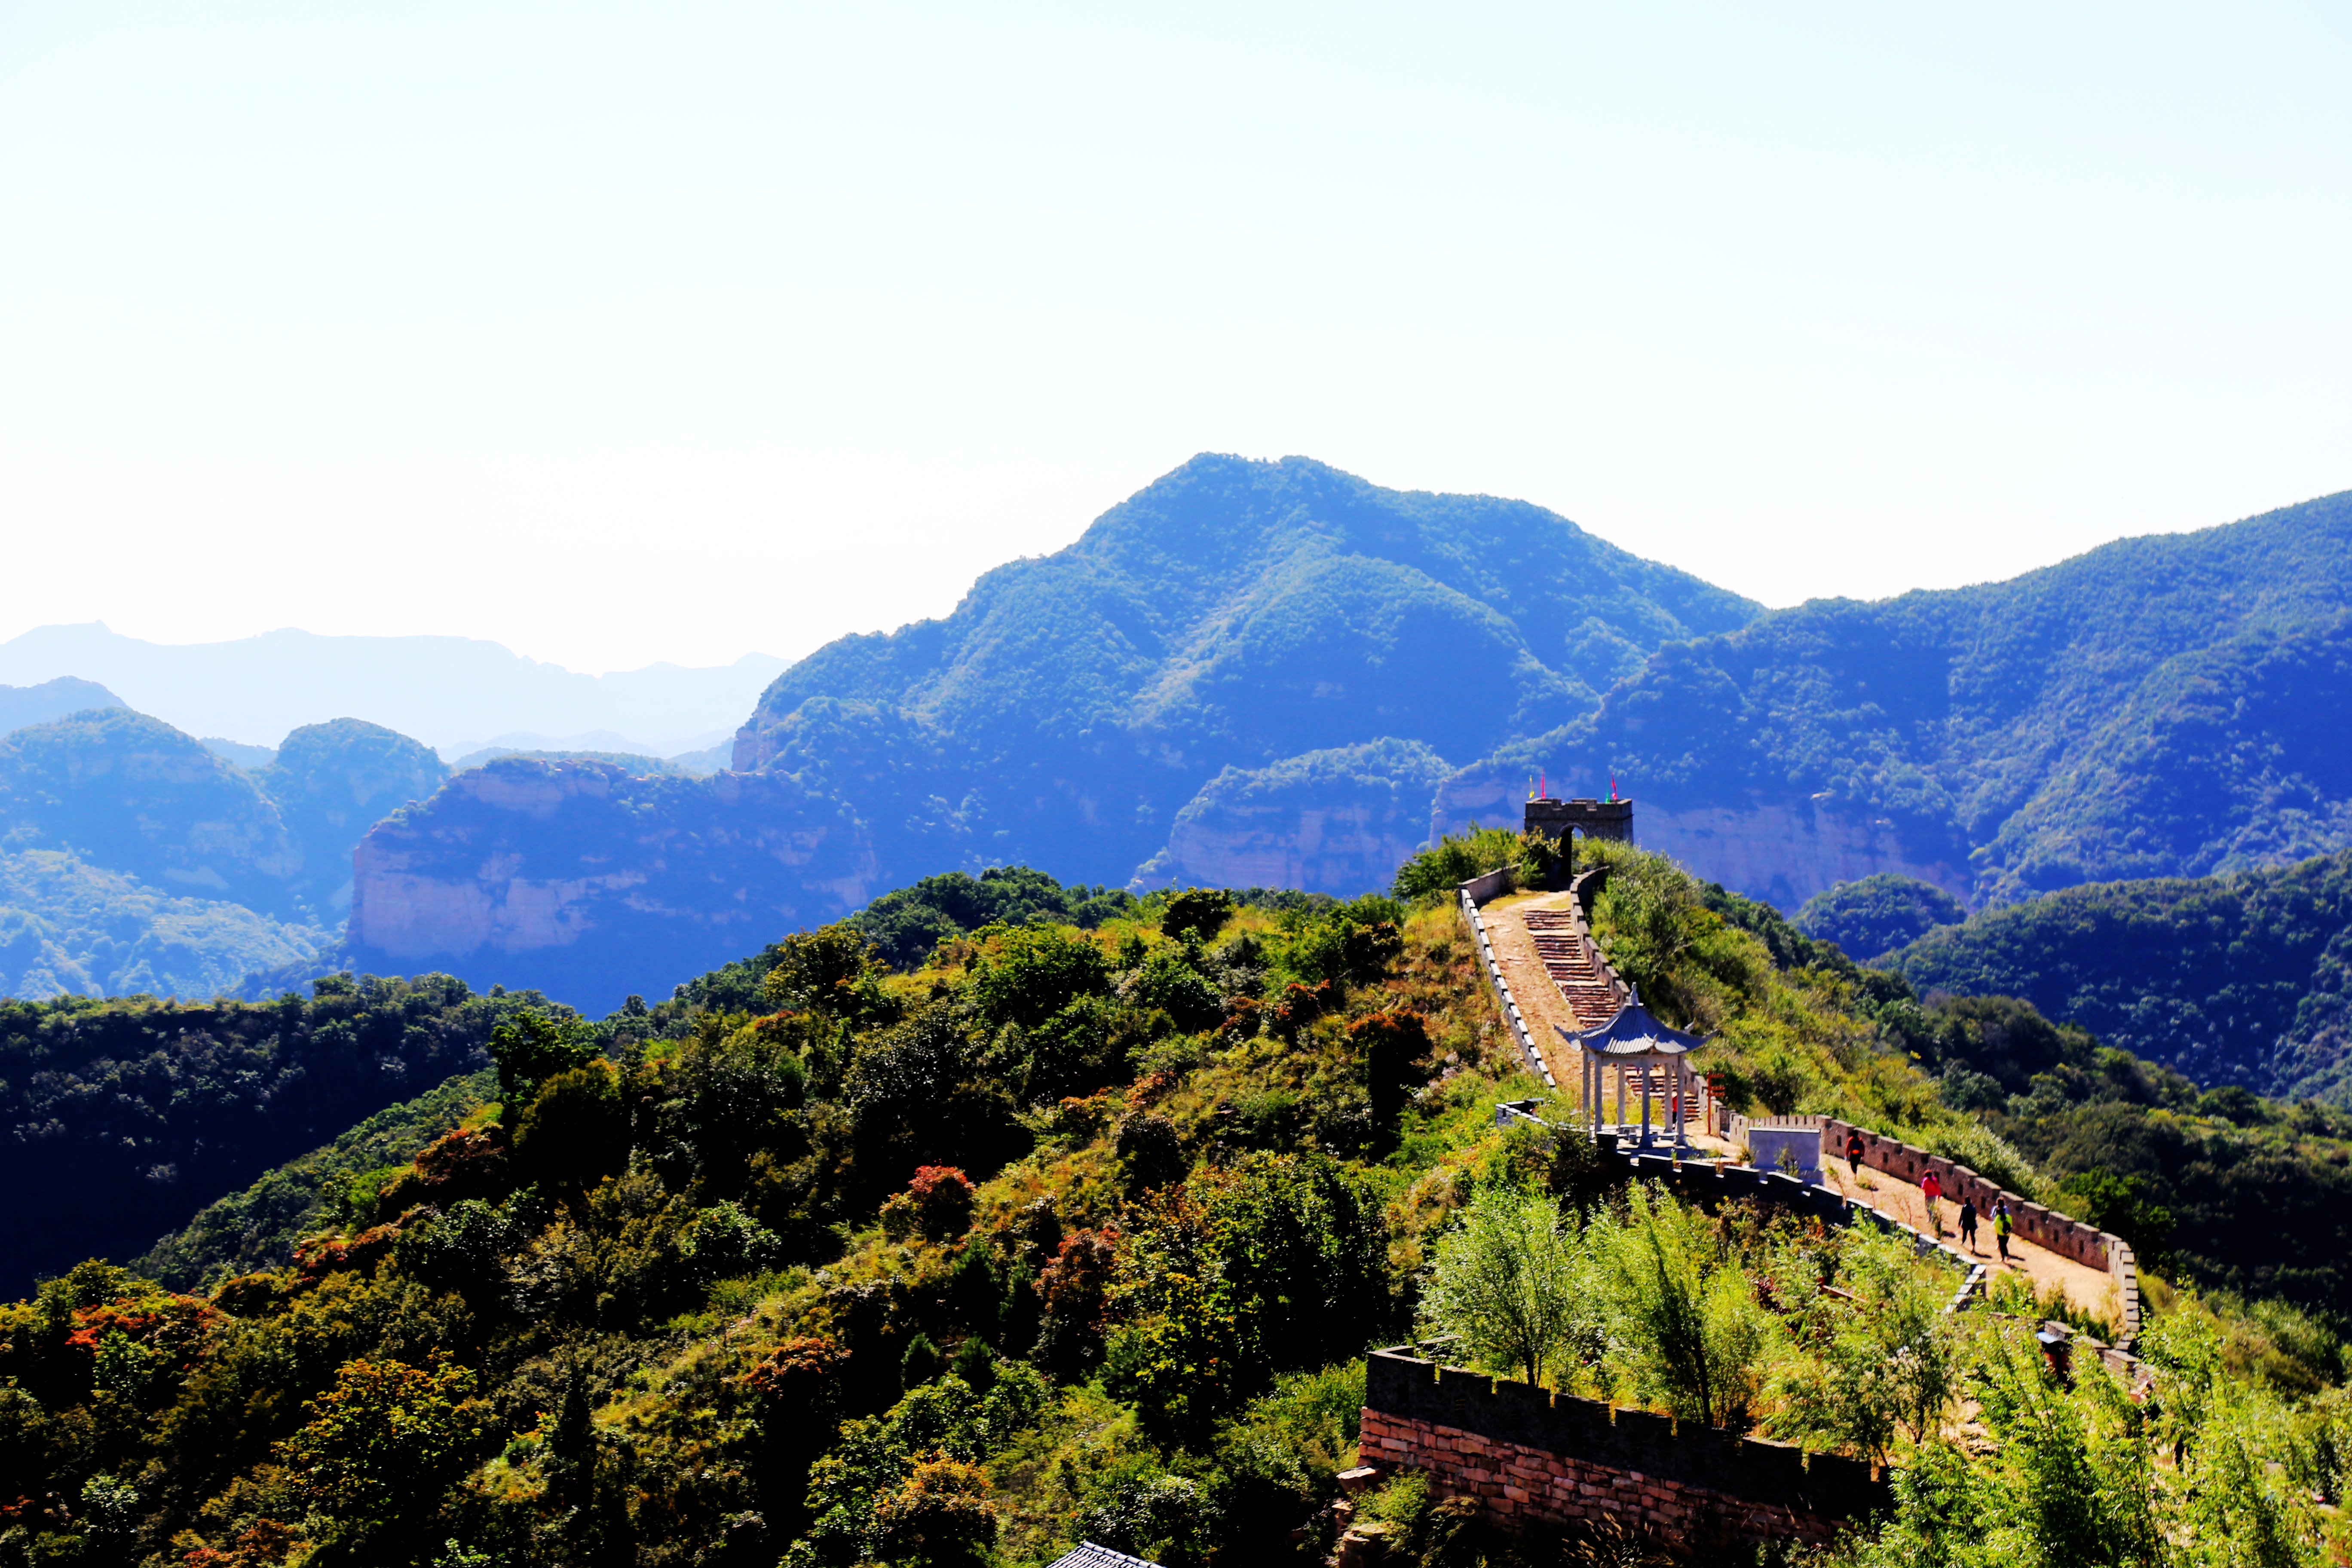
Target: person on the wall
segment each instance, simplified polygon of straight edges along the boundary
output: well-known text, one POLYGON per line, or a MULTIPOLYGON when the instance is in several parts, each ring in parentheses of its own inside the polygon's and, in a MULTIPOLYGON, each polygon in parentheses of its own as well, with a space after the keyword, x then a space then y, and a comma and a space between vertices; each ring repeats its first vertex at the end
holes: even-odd
POLYGON ((1850 1130, 1845 1147, 1845 1155, 1848 1161, 1850 1175, 1858 1178, 1858 1166, 1864 1152, 1864 1144, 1863 1137, 1858 1130, 1850 1130))
POLYGON ((1963 1196, 1958 1212, 1958 1221, 1959 1234, 1964 1246, 1972 1253, 1977 1250, 1978 1211, 1970 1197, 1963 1196))
POLYGON ((1998 1199, 1993 1208, 1993 1230, 2000 1260, 2005 1263, 2010 1261, 2009 1240, 2014 1225, 2005 1199, 1998 1199))
POLYGON ((1937 1173, 1930 1168, 1922 1179, 1920 1185, 1929 1226, 1937 1238, 1942 1236, 1937 1203, 1942 1194, 1940 1180, 1937 1173))

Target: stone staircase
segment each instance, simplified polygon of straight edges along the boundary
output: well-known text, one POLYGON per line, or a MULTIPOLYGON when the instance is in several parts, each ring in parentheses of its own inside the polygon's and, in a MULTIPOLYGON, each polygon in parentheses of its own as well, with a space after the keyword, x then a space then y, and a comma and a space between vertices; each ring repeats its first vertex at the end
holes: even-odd
POLYGON ((1591 1029, 1606 1024, 1618 1013, 1619 1002, 1590 942, 1579 931, 1573 911, 1563 910, 1528 910, 1523 916, 1528 934, 1545 968, 1570 1007, 1579 1029, 1591 1029))

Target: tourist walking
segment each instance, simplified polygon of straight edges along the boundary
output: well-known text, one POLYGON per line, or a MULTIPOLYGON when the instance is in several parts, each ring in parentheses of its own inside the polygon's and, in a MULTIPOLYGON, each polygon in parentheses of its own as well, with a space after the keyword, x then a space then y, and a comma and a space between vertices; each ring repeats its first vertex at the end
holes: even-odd
POLYGON ((1976 1237, 1979 1221, 1979 1213, 1971 1198, 1964 1196, 1958 1211, 1958 1232, 1965 1247, 1972 1252, 1976 1250, 1976 1237))
POLYGON ((1942 1234, 1939 1215, 1937 1205, 1941 1194, 1940 1178, 1931 1168, 1921 1180, 1920 1186, 1929 1226, 1933 1233, 1939 1237, 1942 1234))
POLYGON ((1850 1130, 1845 1145, 1845 1156, 1848 1160, 1850 1175, 1858 1176, 1858 1167, 1864 1147, 1864 1139, 1858 1130, 1850 1130))
POLYGON ((2009 1240, 2012 1227, 2012 1220, 2005 1199, 1996 1201, 1993 1211, 1993 1229, 2000 1258, 2004 1262, 2010 1261, 2009 1240))

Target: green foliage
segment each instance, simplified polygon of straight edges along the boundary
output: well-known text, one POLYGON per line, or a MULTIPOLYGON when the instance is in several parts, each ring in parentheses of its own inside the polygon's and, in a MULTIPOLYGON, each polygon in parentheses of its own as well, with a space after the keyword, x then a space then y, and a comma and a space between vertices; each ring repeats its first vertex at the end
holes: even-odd
POLYGON ((1409 900, 1453 898, 1459 884, 1492 870, 1519 864, 1520 835, 1507 829, 1473 826, 1466 833, 1444 835, 1432 846, 1412 855, 1400 868, 1390 890, 1394 898, 1409 900))
POLYGON ((0 853, 0 994, 37 1001, 66 995, 142 995, 206 998, 235 992, 249 973, 306 964, 328 950, 331 935, 320 926, 278 919, 236 903, 184 897, 158 889, 124 872, 99 868, 67 849, 0 853))
POLYGON ((1439 1241, 1434 1271, 1422 1294, 1421 1321, 1424 1334, 1453 1336, 1455 1350, 1479 1364, 1511 1370, 1530 1384, 1541 1385, 1567 1362, 1591 1353, 1598 1338, 1597 1300, 1581 1237, 1551 1197, 1490 1185, 1479 1191, 1454 1229, 1439 1241))
POLYGON ((849 921, 871 939, 880 957, 894 968, 911 969, 920 964, 939 944, 992 925, 1024 925, 1040 918, 1091 929, 1109 919, 1134 914, 1137 901, 1121 889, 1079 884, 1066 887, 1050 875, 1025 866, 990 867, 976 877, 960 871, 930 876, 876 899, 849 921))
POLYGON ((207 1205, 182 1229, 166 1236, 131 1264, 134 1272, 178 1289, 215 1283, 230 1275, 285 1265, 301 1237, 371 1214, 383 1183, 429 1144, 478 1111, 495 1094, 495 1079, 488 1069, 452 1079, 424 1095, 370 1116, 324 1147, 275 1168, 251 1185, 207 1205))
POLYGON ((430 1503, 477 1434, 462 1406, 475 1387, 475 1373, 447 1363, 425 1368, 387 1359, 350 1361, 338 1371, 333 1387, 303 1405, 310 1420, 279 1446, 280 1455, 295 1474, 297 1494, 310 1512, 323 1517, 341 1538, 354 1545, 412 1519, 430 1503))
POLYGON ((870 937, 849 922, 840 922, 793 935, 773 949, 774 959, 761 985, 763 995, 775 1007, 809 1011, 827 1019, 858 1021, 884 1016, 891 1008, 876 981, 881 966, 870 937))
POLYGON ((2104 1043, 2218 1086, 2231 1082, 2282 1099, 2318 1098, 2344 1104, 2352 1093, 2352 1012, 2345 982, 2352 950, 2352 854, 2341 854, 2273 870, 2250 870, 2204 879, 2100 883, 1981 912, 1959 925, 1937 929, 1890 959, 1918 990, 2024 998, 2051 1018, 2085 1029, 2104 1043))
POLYGON ((491 1033, 487 1050, 498 1070, 501 1101, 510 1107, 521 1108, 536 1092, 541 1084, 559 1075, 583 1068, 597 1058, 597 1044, 593 1029, 578 1019, 561 1019, 532 1008, 520 1008, 499 1022, 491 1033))
POLYGON ((1003 929, 987 933, 988 943, 973 963, 968 994, 982 1020, 992 1031, 1011 1025, 1034 1029, 1082 998, 1104 994, 1109 988, 1110 970, 1100 948, 1090 941, 1043 925, 1003 929))
POLYGON ((1710 1425, 1745 1426, 1758 1398, 1778 1330, 1738 1267, 1727 1258, 1714 1229, 1700 1214, 1636 1189, 1623 1222, 1603 1215, 1589 1227, 1586 1241, 1599 1270, 1609 1319, 1607 1331, 1612 1359, 1622 1363, 1631 1384, 1644 1399, 1662 1403, 1677 1415, 1710 1425))
POLYGON ((1809 936, 1835 943, 1855 960, 1867 961, 1906 946, 1937 927, 1961 922, 1968 915, 1964 905, 1948 892, 1928 882, 1891 873, 1880 873, 1851 882, 1842 882, 1810 898, 1796 913, 1795 922, 1809 936))
MULTIPOLYGON (((343 975, 320 978, 309 997, 289 993, 268 1003, 167 1004, 143 998, 0 1003, 0 1119, 35 1134, 0 1142, 0 1177, 18 1199, 0 1208, 0 1252, 17 1271, 17 1286, 90 1255, 137 1257, 197 1209, 419 1089, 488 1065, 483 1047, 508 1014, 549 1005, 532 994, 482 995, 445 974, 402 981, 343 975)), ((201 1271, 226 1258, 270 1256, 278 1242, 229 1241, 226 1229, 188 1267, 201 1271)), ((283 1212, 272 1225, 293 1226, 296 1215, 283 1212)), ((385 1151, 368 1164, 398 1157, 385 1151)))

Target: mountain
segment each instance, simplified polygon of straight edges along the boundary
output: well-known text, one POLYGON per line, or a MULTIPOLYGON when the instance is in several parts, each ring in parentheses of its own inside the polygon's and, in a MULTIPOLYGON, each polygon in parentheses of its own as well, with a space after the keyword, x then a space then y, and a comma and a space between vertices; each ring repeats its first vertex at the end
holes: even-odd
POLYGON ((31 997, 103 992, 205 997, 238 988, 243 977, 302 966, 331 950, 351 900, 352 848, 379 817, 433 793, 447 772, 422 744, 375 725, 347 719, 293 731, 267 766, 248 772, 162 721, 116 707, 78 713, 0 738, 0 994, 31 997))
POLYGON ((236 903, 167 893, 123 873, 89 867, 67 851, 36 849, 0 856, 0 996, 40 1000, 65 994, 207 997, 236 989, 247 975, 311 963, 326 951, 331 933, 318 927, 278 920, 236 903))
POLYGON ((116 708, 79 713, 0 737, 0 842, 11 848, 70 849, 88 864, 129 874, 150 885, 181 894, 233 901, 277 914, 294 911, 293 882, 302 868, 302 847, 254 778, 173 726, 141 713, 116 708))
POLYGON ((446 637, 326 637, 292 629, 211 644, 158 645, 93 625, 42 626, 0 645, 0 681, 44 681, 67 675, 105 683, 128 704, 194 733, 267 745, 298 727, 355 714, 437 746, 481 747, 484 737, 523 731, 559 736, 602 731, 643 737, 662 754, 708 745, 716 733, 733 729, 787 660, 750 654, 729 666, 697 669, 662 663, 635 670, 592 677, 518 656, 494 642, 446 637))
POLYGON ((1791 909, 1820 889, 1884 871, 1929 881, 1973 903, 2013 900, 2091 879, 2213 872, 2280 862, 2352 843, 2352 740, 2333 719, 2352 706, 2352 492, 2194 533, 2126 540, 2008 582, 1865 603, 1819 600, 1729 631, 1664 647, 1586 715, 1532 742, 1512 744, 1446 783, 1434 817, 1437 826, 1512 816, 1524 777, 1541 767, 1569 793, 1595 794, 1615 784, 1639 799, 1639 837, 1738 889, 1791 909))
POLYGON ((61 677, 26 687, 0 686, 0 734, 58 719, 78 711, 123 707, 121 701, 104 687, 94 682, 69 677, 61 677))
POLYGON ((881 889, 938 870, 1025 860, 1070 881, 1276 882, 1350 894, 1378 887, 1423 834, 1435 782, 1513 738, 1558 728, 1664 642, 1729 630, 1760 613, 1751 603, 1595 540, 1561 517, 1519 501, 1387 490, 1301 458, 1275 463, 1202 456, 1110 510, 1067 550, 987 573, 948 618, 831 643, 770 685, 735 741, 732 772, 706 780, 621 782, 592 763, 533 771, 497 763, 378 829, 361 850, 353 952, 367 964, 515 977, 600 1009, 631 990, 653 994, 745 944, 848 912, 881 889))
POLYGON ((2102 1042, 2178 1070, 2205 1085, 2236 1085, 2282 1099, 2320 1098, 2352 1105, 2352 850, 2290 866, 2201 879, 2160 879, 2087 885, 1990 910, 1930 931, 1885 960, 1920 991, 2024 997, 2048 1016, 2083 1027, 2102 1042))
POLYGON ((1968 915, 1964 905, 1948 891, 1917 879, 1885 873, 1842 884, 1815 894, 1797 910, 1792 922, 1807 936, 1832 942, 1855 959, 1868 962, 1911 943, 1938 926, 1961 922, 1968 915))
POLYGON ((255 782, 277 807, 302 853, 299 888, 327 918, 340 920, 348 912, 352 895, 351 853, 370 827, 394 810, 432 795, 450 773, 438 756, 423 743, 378 725, 349 718, 299 728, 288 734, 269 764, 255 774, 255 782))

